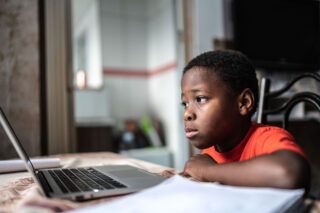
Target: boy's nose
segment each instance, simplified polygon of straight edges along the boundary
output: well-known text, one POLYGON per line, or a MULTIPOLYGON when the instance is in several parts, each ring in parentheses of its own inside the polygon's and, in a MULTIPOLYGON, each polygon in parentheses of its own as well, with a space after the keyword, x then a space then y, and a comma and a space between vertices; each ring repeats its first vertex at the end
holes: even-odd
POLYGON ((195 119, 195 115, 192 111, 188 110, 185 110, 184 115, 184 120, 186 121, 190 121, 195 119))

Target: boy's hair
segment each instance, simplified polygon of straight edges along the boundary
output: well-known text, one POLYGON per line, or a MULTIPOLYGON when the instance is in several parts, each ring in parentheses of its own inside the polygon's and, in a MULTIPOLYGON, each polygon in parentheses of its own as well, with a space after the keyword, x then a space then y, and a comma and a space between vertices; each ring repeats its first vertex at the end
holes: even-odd
POLYGON ((255 101, 251 116, 256 110, 259 96, 258 87, 258 83, 255 70, 253 66, 247 57, 243 54, 237 51, 229 50, 218 50, 216 51, 211 51, 203 53, 191 60, 185 67, 183 71, 183 75, 189 70, 194 67, 200 67, 205 68, 215 73, 220 80, 225 83, 230 90, 234 95, 239 95, 243 90, 247 88, 251 89, 254 95, 255 101))

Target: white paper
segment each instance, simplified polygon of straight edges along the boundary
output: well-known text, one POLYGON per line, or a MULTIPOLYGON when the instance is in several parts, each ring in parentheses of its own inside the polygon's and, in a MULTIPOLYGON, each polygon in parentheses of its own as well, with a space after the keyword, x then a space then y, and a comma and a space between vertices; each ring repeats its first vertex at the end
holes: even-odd
MULTIPOLYGON (((0 173, 14 172, 17 171, 25 171, 26 169, 26 167, 23 161, 21 160, 1 160, 0 163, 0 173)), ((31 159, 31 161, 35 169, 45 168, 60 167, 60 159, 58 158, 43 158, 39 159, 31 159)))
POLYGON ((121 198, 117 200, 71 211, 73 213, 95 213, 99 212, 136 213, 166 213, 170 212, 179 213, 186 213, 190 212, 194 213, 215 212, 235 212, 240 213, 257 212, 261 213, 268 212, 285 212, 288 208, 301 199, 304 192, 304 189, 290 190, 275 189, 269 188, 239 187, 228 186, 208 183, 195 182, 177 175, 156 186, 140 192, 121 198))

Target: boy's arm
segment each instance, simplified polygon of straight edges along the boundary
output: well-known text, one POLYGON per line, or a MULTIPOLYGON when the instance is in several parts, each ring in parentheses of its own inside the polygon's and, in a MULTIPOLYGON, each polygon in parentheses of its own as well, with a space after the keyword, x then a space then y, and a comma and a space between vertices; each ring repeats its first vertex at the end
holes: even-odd
POLYGON ((271 187, 291 189, 296 188, 304 188, 309 189, 310 179, 310 172, 309 165, 303 157, 293 151, 285 150, 280 150, 273 153, 262 155, 246 161, 220 164, 217 164, 208 154, 201 155, 197 155, 191 158, 186 164, 182 175, 186 176, 190 176, 199 181, 213 182, 217 181, 223 184, 241 186, 271 187))

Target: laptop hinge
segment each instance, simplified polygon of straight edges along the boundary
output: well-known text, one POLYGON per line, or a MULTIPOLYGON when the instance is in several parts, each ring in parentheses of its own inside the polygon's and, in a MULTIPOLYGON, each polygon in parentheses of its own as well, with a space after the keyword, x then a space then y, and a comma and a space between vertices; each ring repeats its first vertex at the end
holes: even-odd
POLYGON ((49 193, 47 192, 49 192, 53 193, 53 189, 52 188, 49 184, 44 175, 41 171, 35 171, 36 176, 38 179, 40 183, 44 190, 45 194, 49 197, 49 193))

